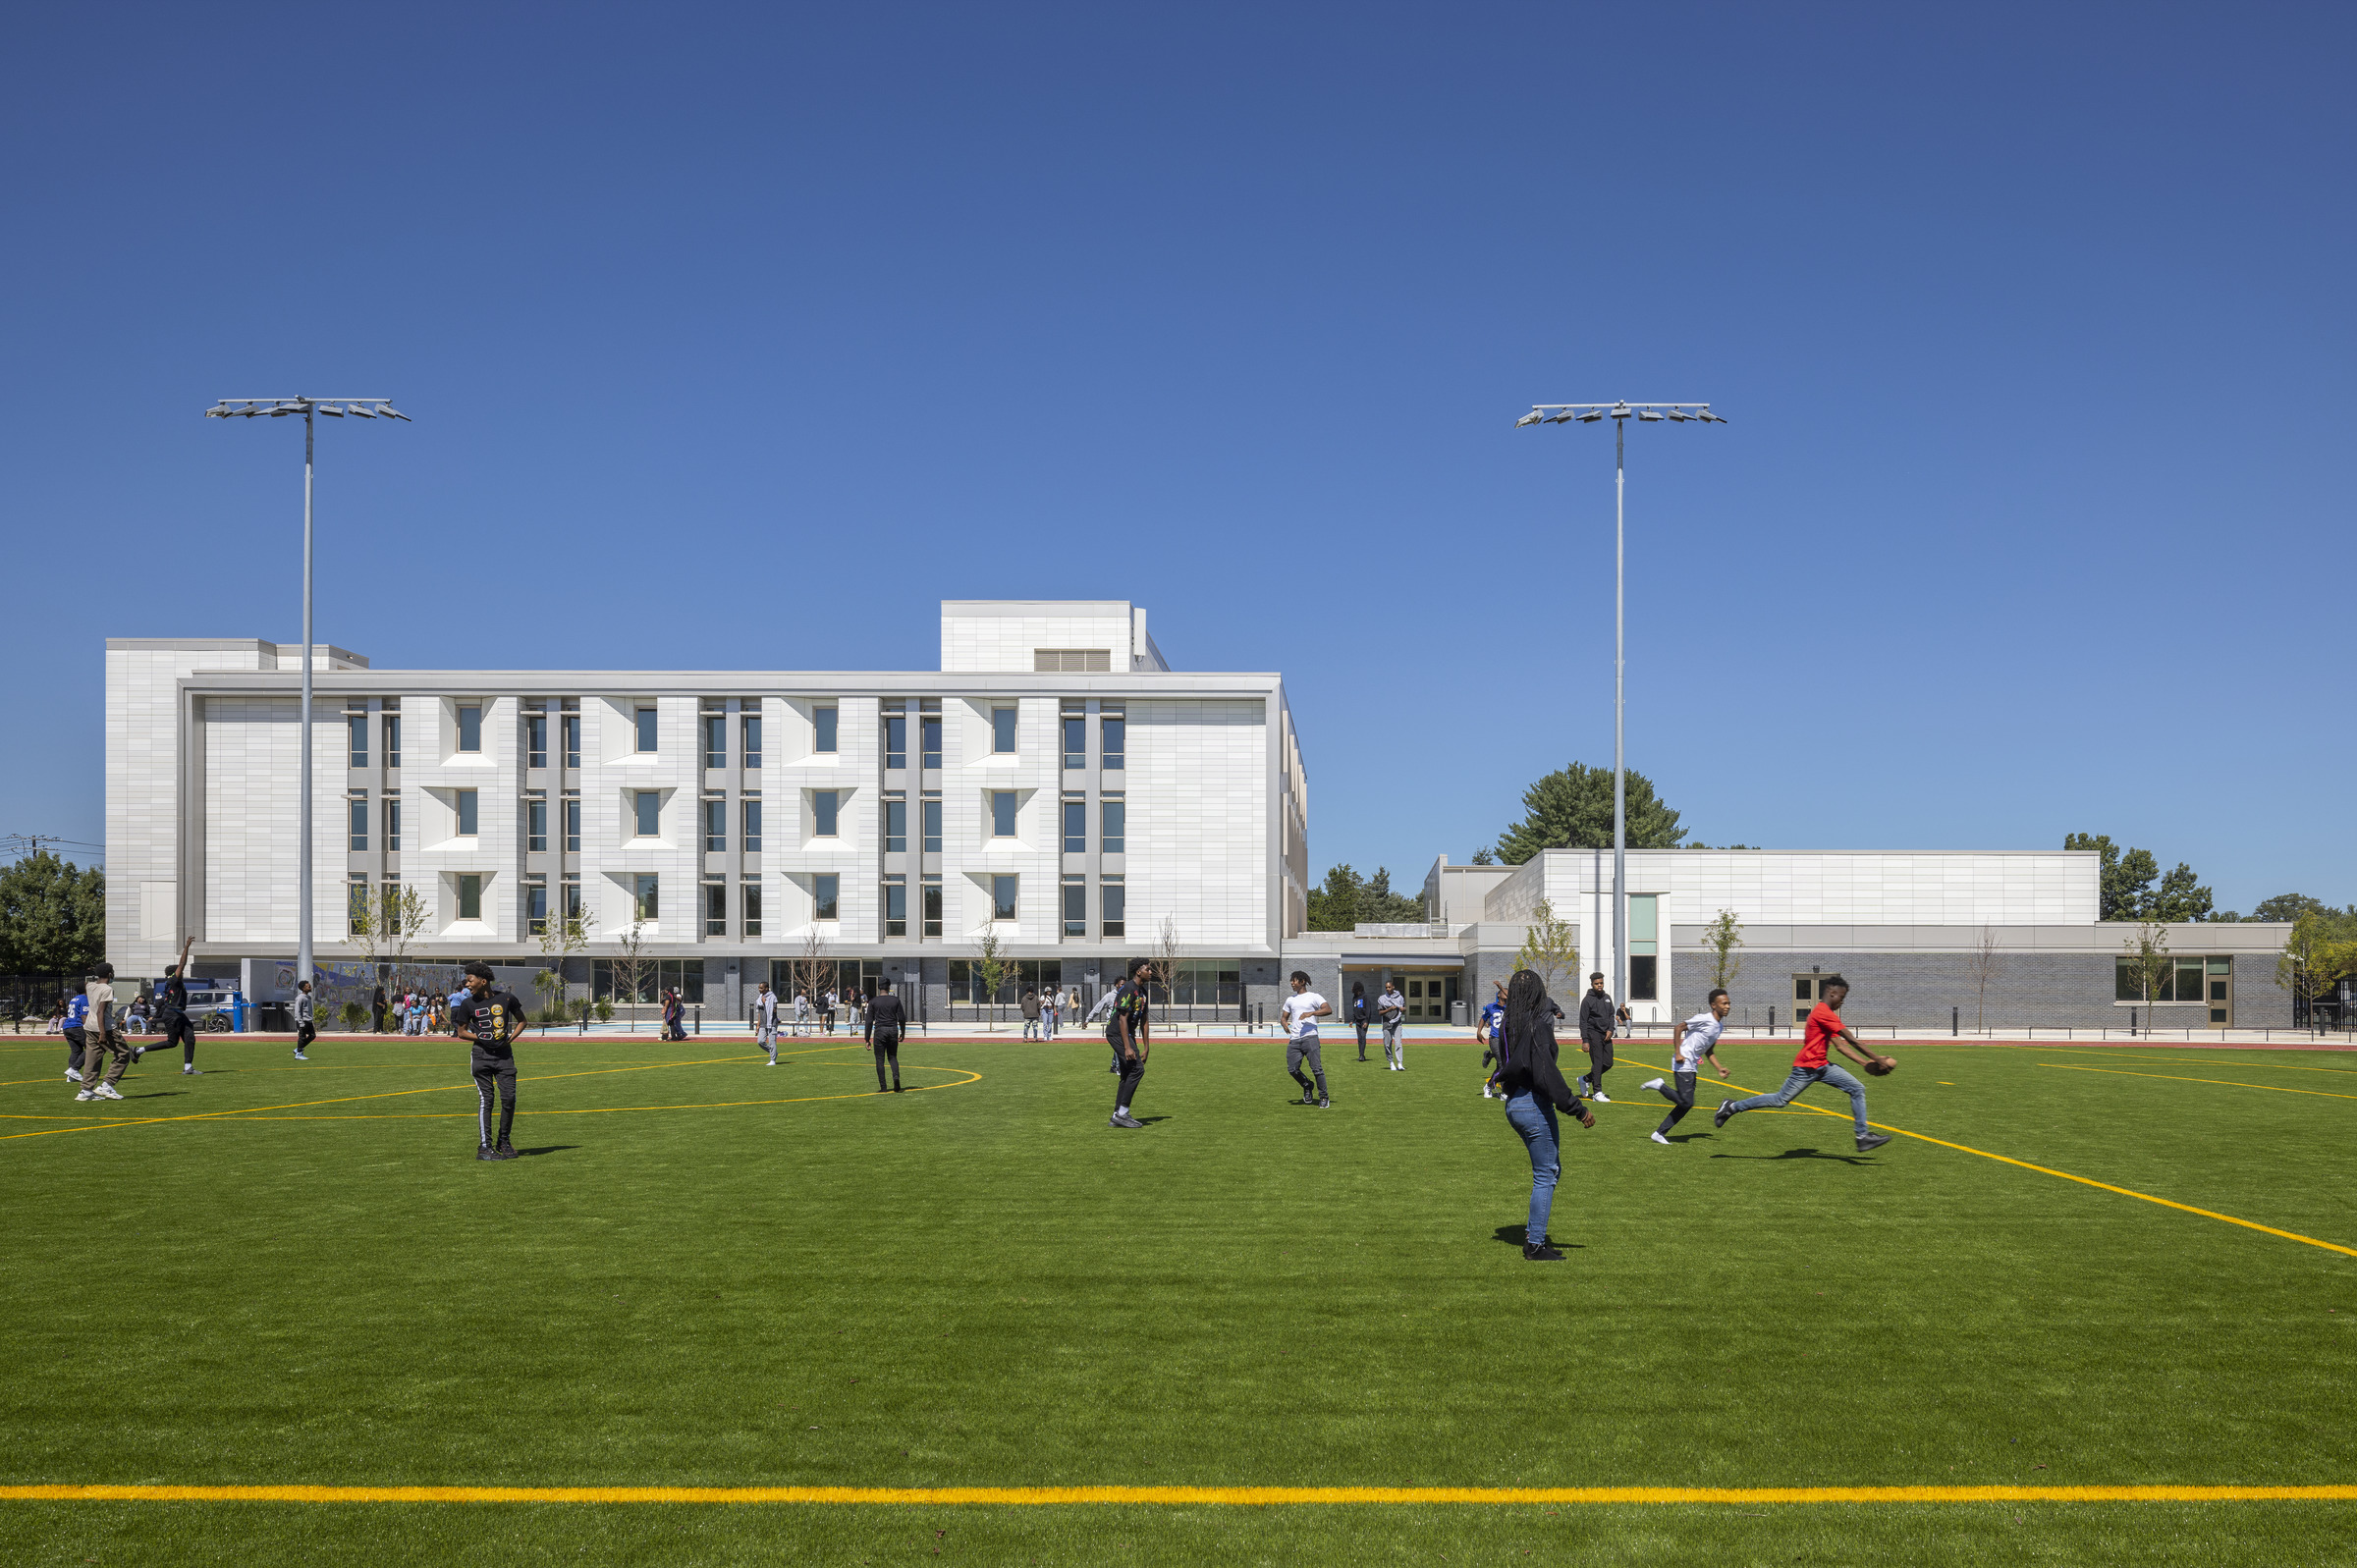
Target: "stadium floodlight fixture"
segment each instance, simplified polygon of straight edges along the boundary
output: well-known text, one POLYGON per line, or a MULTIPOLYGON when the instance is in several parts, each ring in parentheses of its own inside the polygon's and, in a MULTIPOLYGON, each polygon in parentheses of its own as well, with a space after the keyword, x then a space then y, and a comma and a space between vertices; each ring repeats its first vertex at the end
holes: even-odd
POLYGON ((206 417, 282 417, 299 413, 305 419, 304 491, 302 569, 301 728, 297 982, 313 979, 312 789, 313 579, 313 470, 315 414, 341 418, 348 412, 365 417, 410 420, 383 398, 320 398, 299 397, 290 399, 224 399, 203 412, 206 417))
POLYGON ((1624 568, 1625 564, 1624 441, 1626 421, 1727 423, 1707 403, 1675 402, 1537 405, 1515 421, 1516 428, 1538 423, 1594 422, 1610 417, 1616 424, 1616 583, 1613 945, 1613 985, 1616 1003, 1627 1002, 1627 959, 1625 868, 1626 830, 1624 750, 1625 660, 1624 568))

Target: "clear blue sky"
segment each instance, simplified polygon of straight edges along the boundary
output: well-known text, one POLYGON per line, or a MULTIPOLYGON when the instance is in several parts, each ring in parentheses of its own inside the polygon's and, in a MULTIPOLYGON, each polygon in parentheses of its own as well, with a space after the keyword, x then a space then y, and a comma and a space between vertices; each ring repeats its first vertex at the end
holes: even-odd
POLYGON ((1495 838, 1538 773, 1611 755, 1610 427, 1510 428, 1533 400, 1710 398, 1732 423, 1631 431, 1629 752, 1702 838, 1778 847, 2034 848, 2085 829, 2193 863, 2230 908, 2287 890, 2357 900, 2351 736, 2352 137, 2357 14, 2346 6, 1558 4, 1473 6, 18 7, 0 34, 10 192, 5 277, 6 734, 0 831, 101 838, 101 640, 110 633, 298 637, 300 430, 197 417, 216 396, 390 394, 414 425, 322 424, 320 635, 393 667, 931 668, 941 597, 1131 597, 1178 666, 1283 670, 1307 746, 1314 863, 1388 864, 1401 884, 1495 838))

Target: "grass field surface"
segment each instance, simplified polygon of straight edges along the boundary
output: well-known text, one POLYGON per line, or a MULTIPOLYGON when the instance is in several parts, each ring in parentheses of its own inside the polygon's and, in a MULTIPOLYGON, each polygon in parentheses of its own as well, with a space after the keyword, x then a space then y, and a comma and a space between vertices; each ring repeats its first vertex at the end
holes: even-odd
MULTIPOLYGON (((329 1038, 296 1063, 282 1043, 205 1040, 195 1079, 159 1054, 131 1072, 122 1104, 74 1103, 56 1041, 0 1045, 0 1162, 10 1234, 0 1309, 10 1366, 0 1412, 0 1562, 1155 1562, 1297 1561, 2314 1563, 2357 1560, 2350 1392, 2357 1355, 2357 1190, 2347 1135, 2357 1065, 2345 1053, 1907 1046, 1899 1074, 1870 1083, 1876 1123, 1913 1135, 1856 1157, 1843 1101, 1828 1092, 1711 1130, 1713 1090, 1664 1149, 1643 1048, 1616 1069, 1594 1132, 1567 1124, 1554 1266, 1519 1257, 1529 1167, 1466 1045, 1412 1045, 1404 1074, 1330 1048, 1333 1110, 1299 1107, 1278 1042, 1169 1042, 1154 1054, 1131 1133, 1106 1127, 1112 1085, 1100 1042, 913 1041, 903 1049, 906 1094, 883 1097, 856 1043, 792 1040, 773 1070, 748 1044, 710 1036, 680 1045, 559 1036, 521 1043, 521 1161, 478 1163, 465 1048, 443 1039, 329 1038), (28 1494, 83 1487, 400 1488, 850 1488, 878 1502, 300 1500, 28 1494), (1472 1489, 1483 1501, 1351 1500, 1220 1501, 1242 1487, 1472 1489), (1100 1500, 948 1501, 942 1488, 1195 1488, 1100 1500), (2250 1487, 2234 1497, 2087 1500, 2074 1487, 2250 1487)), ((1744 1089, 1781 1082, 1790 1044, 1722 1048, 1744 1089)))

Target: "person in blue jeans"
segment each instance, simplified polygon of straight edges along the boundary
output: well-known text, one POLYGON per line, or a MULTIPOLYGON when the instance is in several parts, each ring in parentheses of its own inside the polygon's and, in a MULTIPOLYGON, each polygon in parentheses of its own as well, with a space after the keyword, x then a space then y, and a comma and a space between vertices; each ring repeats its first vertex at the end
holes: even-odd
POLYGON ((1830 1051, 1836 1051, 1874 1071, 1887 1073, 1897 1066, 1894 1057, 1869 1053, 1838 1014, 1850 989, 1844 979, 1837 975, 1827 978, 1820 987, 1821 999, 1806 1020, 1803 1045, 1783 1085, 1778 1091, 1756 1095, 1740 1101, 1724 1100, 1714 1116, 1714 1126, 1722 1129, 1732 1116, 1747 1110, 1783 1107, 1813 1084, 1822 1083, 1846 1093, 1852 1108, 1857 1152, 1869 1153, 1891 1142, 1891 1135, 1874 1131, 1869 1123, 1865 1087, 1843 1067, 1830 1060, 1830 1051))
POLYGON ((1532 1187, 1523 1246, 1523 1259, 1535 1262, 1562 1261, 1564 1255, 1548 1240, 1547 1229, 1561 1170, 1558 1109, 1575 1116, 1584 1127, 1594 1128, 1594 1114, 1561 1078, 1554 1025, 1555 1011, 1539 975, 1525 968, 1514 973, 1507 989, 1504 1036, 1496 1042, 1502 1060, 1496 1079, 1506 1095, 1506 1117, 1527 1148, 1532 1167, 1532 1187))

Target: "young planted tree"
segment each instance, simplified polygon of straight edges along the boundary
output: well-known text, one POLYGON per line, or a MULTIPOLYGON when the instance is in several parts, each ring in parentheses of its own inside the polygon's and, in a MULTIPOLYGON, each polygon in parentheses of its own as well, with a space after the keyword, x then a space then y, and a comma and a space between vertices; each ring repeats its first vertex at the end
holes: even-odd
POLYGON ((644 954, 643 923, 634 918, 627 932, 617 939, 617 955, 610 961, 614 994, 617 1000, 630 1006, 629 1019, 634 1022, 637 1016, 636 1005, 645 999, 644 993, 650 989, 655 960, 644 954))
POLYGON ((1000 1018, 1000 992, 1008 977, 1014 972, 1014 962, 1005 956, 995 923, 985 923, 978 936, 978 970, 985 996, 992 1009, 991 1015, 994 1023, 1000 1018))
POLYGON ((1533 911, 1533 918, 1515 961, 1518 968, 1531 970, 1539 976, 1550 995, 1560 999, 1570 994, 1561 988, 1576 985, 1579 958, 1576 924, 1557 917, 1550 900, 1541 897, 1533 911))
POLYGON ((1987 991, 2001 969, 2002 957, 1993 926, 1984 925, 1970 958, 1971 971, 1978 987, 1978 1000, 1976 1004, 1976 1031, 1985 1029, 1985 1006, 1987 991))
POLYGON ((1162 919, 1154 951, 1155 967, 1165 992, 1164 1005, 1167 1011, 1175 1005, 1176 987, 1181 951, 1180 934, 1174 916, 1166 914, 1162 919))
POLYGON ((2145 1004, 2145 1026, 2148 1033, 2152 1026, 2152 1004, 2162 988, 2168 984, 2174 961, 2167 948, 2165 928, 2160 923, 2148 920, 2140 924, 2136 934, 2124 944, 2129 965, 2139 984, 2145 1004))
POLYGON ((595 916, 585 907, 562 911, 546 920, 537 941, 541 950, 551 956, 551 965, 536 972, 532 981, 542 1000, 541 1013, 544 1024, 561 1020, 568 1014, 564 1002, 565 984, 563 969, 568 956, 585 949, 595 926, 595 916))
POLYGON ((821 1009, 826 986, 833 981, 834 962, 826 954, 826 946, 814 923, 804 934, 800 950, 791 963, 790 970, 796 995, 809 997, 814 1012, 821 1009))
POLYGON ((1733 910, 1722 908, 1712 923, 1705 929, 1705 941, 1715 954, 1713 987, 1729 990, 1740 969, 1741 961, 1736 949, 1743 946, 1740 924, 1733 910))

